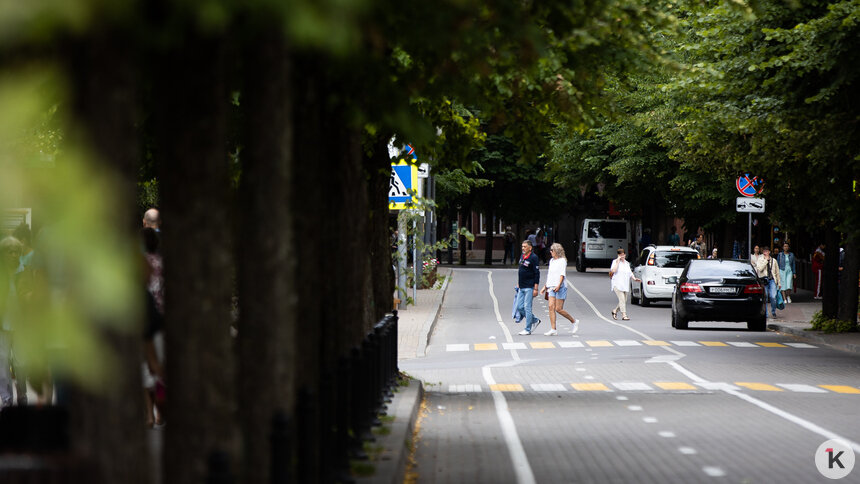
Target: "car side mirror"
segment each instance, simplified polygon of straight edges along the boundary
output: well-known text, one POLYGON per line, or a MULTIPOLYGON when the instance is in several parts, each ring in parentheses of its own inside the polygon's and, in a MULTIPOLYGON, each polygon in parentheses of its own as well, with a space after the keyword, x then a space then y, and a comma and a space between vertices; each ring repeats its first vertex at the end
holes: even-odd
POLYGON ((667 283, 672 284, 677 284, 678 280, 678 277, 676 276, 671 276, 667 278, 667 283))

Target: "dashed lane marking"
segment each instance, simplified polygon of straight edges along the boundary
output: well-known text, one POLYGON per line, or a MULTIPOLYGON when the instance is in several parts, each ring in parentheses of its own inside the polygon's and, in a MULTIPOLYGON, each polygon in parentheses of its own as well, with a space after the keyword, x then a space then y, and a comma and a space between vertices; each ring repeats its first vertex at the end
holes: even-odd
POLYGON ((775 386, 763 383, 747 382, 734 382, 736 385, 753 390, 762 391, 767 391, 780 392, 784 391, 784 390, 775 386))
POLYGON ((827 393, 827 391, 823 389, 811 385, 801 384, 788 384, 776 383, 777 386, 781 387, 793 392, 806 393, 827 393))
POLYGON ((608 392, 613 391, 605 385, 601 383, 572 383, 571 385, 575 390, 582 391, 601 391, 608 392))
POLYGON ((620 390, 625 391, 648 391, 653 389, 651 387, 645 383, 639 382, 620 382, 618 383, 612 383, 613 386, 620 390))
POLYGON ((490 385, 490 391, 511 392, 524 392, 524 387, 520 384, 494 384, 490 385))
POLYGON ((860 394, 860 389, 854 387, 842 385, 819 385, 820 387, 837 393, 852 394, 860 394))
MULTIPOLYGON (((860 394, 860 388, 847 385, 819 385, 783 383, 770 384, 761 382, 736 382, 732 384, 721 382, 694 382, 696 383, 659 381, 651 382, 636 382, 625 381, 608 383, 596 382, 552 383, 529 384, 532 391, 551 392, 558 392, 567 391, 569 386, 579 391, 657 392, 664 390, 670 393, 679 393, 704 390, 712 391, 745 389, 754 391, 777 392, 816 393, 860 394)), ((448 385, 448 392, 455 393, 481 392, 484 387, 479 384, 448 385)), ((494 384, 488 388, 492 391, 522 392, 526 390, 523 384, 494 384)), ((594 380, 592 375, 582 377, 587 380, 594 380)))
POLYGON ((564 392, 568 389, 562 384, 531 384, 532 391, 541 392, 564 392))
POLYGON ((606 347, 613 346, 611 342, 604 340, 592 340, 590 341, 586 341, 586 345, 587 344, 592 347, 606 347))
POLYGON ((722 477, 726 475, 725 471, 719 467, 711 466, 703 466, 703 472, 710 477, 722 477))
POLYGON ((670 343, 666 342, 667 341, 655 340, 644 340, 643 343, 650 346, 670 346, 670 343))
POLYGON ((561 341, 557 343, 561 348, 580 348, 584 347, 584 343, 577 341, 561 341))
POLYGON ((697 390, 697 388, 689 383, 681 382, 653 382, 656 386, 664 390, 697 390))
POLYGON ((554 349, 555 347, 553 343, 551 342, 532 342, 528 344, 530 345, 532 349, 554 349))
MULTIPOLYGON (((673 346, 682 347, 721 347, 754 348, 785 348, 790 347, 798 349, 819 348, 818 346, 804 343, 750 342, 684 341, 637 340, 588 340, 584 342, 578 341, 561 341, 553 342, 549 341, 523 342, 501 342, 501 348, 505 350, 570 348, 583 348, 590 352, 592 347, 630 347, 646 345, 650 346, 669 347, 673 346)), ((499 345, 495 343, 478 343, 472 344, 464 343, 462 344, 446 344, 446 351, 452 352, 473 351, 490 351, 499 349, 499 345)))

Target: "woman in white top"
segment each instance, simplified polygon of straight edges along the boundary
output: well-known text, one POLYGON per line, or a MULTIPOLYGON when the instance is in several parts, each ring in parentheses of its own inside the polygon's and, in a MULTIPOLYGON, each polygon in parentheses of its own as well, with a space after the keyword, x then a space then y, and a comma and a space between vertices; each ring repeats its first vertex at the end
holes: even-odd
POLYGON ((757 263, 759 258, 761 257, 761 253, 760 248, 757 244, 753 249, 753 252, 750 257, 750 261, 753 267, 757 267, 757 263))
POLYGON ((617 252, 618 256, 612 263, 609 274, 611 278, 611 288, 617 296, 619 301, 616 307, 611 313, 614 319, 618 320, 617 315, 619 308, 622 314, 622 320, 629 320, 626 311, 626 304, 627 296, 630 290, 630 279, 638 282, 642 281, 635 277, 629 264, 626 260, 626 255, 624 249, 619 248, 617 252))
POLYGON ((565 256, 565 252, 561 244, 557 243, 553 243, 550 247, 552 258, 549 262, 549 270, 546 283, 540 293, 548 293, 550 323, 552 328, 543 335, 553 336, 558 334, 556 326, 556 312, 570 321, 575 325, 576 321, 568 312, 563 309, 564 302, 567 294, 566 277, 566 272, 567 260, 565 256))

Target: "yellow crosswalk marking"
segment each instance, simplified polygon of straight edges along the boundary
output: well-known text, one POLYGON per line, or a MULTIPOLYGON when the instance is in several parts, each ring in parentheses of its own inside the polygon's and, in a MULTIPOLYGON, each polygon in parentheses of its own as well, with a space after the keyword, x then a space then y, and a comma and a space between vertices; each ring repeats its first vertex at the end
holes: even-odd
POLYGON ((474 345, 474 350, 478 351, 498 350, 498 345, 495 343, 479 343, 474 345))
POLYGON ((654 384, 662 389, 667 390, 695 390, 698 388, 688 383, 682 382, 654 382, 654 384))
POLYGON ((671 346, 669 342, 657 340, 643 340, 643 343, 650 346, 671 346))
POLYGON ((705 346, 715 346, 713 347, 720 346, 729 346, 725 343, 716 341, 699 341, 699 343, 705 346))
POLYGON ((607 347, 612 346, 614 345, 610 342, 606 340, 594 340, 590 341, 586 341, 586 345, 587 344, 592 347, 607 347))
POLYGON ((491 391, 495 391, 520 392, 524 391, 523 385, 519 384, 495 384, 490 386, 491 391))
POLYGON ((819 385, 819 387, 839 393, 854 394, 860 394, 860 389, 851 386, 841 385, 819 385))
POLYGON ((756 342, 756 344, 757 344, 764 347, 787 347, 786 345, 778 343, 770 342, 756 342))
POLYGON ((575 390, 584 391, 610 391, 610 389, 605 385, 601 383, 571 383, 571 385, 575 390))
POLYGON ((748 382, 735 382, 735 386, 736 385, 747 388, 752 390, 763 391, 771 391, 780 392, 784 391, 784 390, 775 386, 767 384, 762 383, 748 382))
POLYGON ((555 348, 554 344, 551 342, 532 342, 528 344, 530 344, 531 348, 536 349, 550 349, 555 348))

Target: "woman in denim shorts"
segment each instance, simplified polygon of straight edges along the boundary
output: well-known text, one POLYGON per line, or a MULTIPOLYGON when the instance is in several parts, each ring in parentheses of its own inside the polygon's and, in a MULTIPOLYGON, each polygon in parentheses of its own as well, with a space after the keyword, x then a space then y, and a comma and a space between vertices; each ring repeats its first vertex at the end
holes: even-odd
POLYGON ((576 319, 563 309, 565 299, 567 295, 566 276, 566 272, 567 260, 565 256, 565 252, 561 244, 557 243, 553 243, 550 248, 552 258, 549 263, 549 271, 546 284, 541 291, 543 293, 548 293, 548 308, 550 317, 551 329, 543 334, 547 336, 553 336, 558 334, 556 327, 556 313, 557 313, 569 320, 572 324, 576 325, 576 319))

